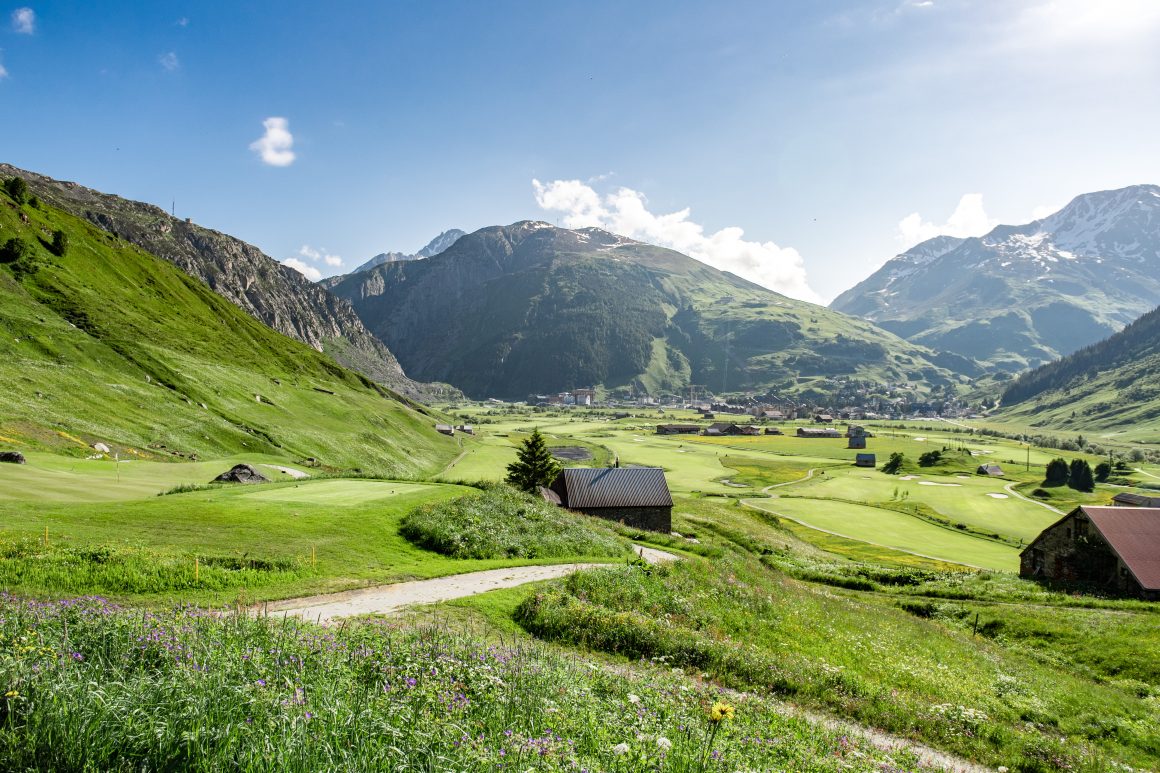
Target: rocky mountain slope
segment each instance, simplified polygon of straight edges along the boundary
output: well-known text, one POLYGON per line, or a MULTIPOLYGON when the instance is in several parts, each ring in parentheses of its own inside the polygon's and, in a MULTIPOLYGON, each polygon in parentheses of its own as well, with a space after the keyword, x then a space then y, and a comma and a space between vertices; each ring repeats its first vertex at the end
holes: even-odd
POLYGON ((1109 338, 1084 348, 1068 356, 1021 375, 1004 392, 1002 402, 1005 414, 1037 424, 1063 428, 1074 426, 1078 428, 1156 425, 1156 420, 1160 418, 1160 382, 1156 379, 1160 371, 1160 308, 1146 314, 1109 338))
POLYGON ((983 237, 963 239, 941 236, 918 245, 888 262, 878 272, 832 301, 832 309, 869 319, 911 341, 987 362, 1012 372, 1047 362, 1100 340, 1160 304, 1160 186, 1140 185, 1122 189, 1081 195, 1055 214, 1022 226, 1000 225, 983 237))
POLYGON ((0 179, 16 175, 26 180, 32 192, 49 204, 86 219, 111 234, 171 262, 276 331, 333 356, 340 363, 402 393, 422 396, 424 389, 407 378, 391 351, 366 329, 349 304, 306 279, 300 273, 272 259, 253 246, 231 236, 175 218, 156 206, 98 192, 71 182, 64 182, 0 163, 0 179))
MULTIPOLYGON (((362 272, 384 263, 406 261, 428 258, 443 252, 467 233, 458 229, 450 229, 441 233, 413 255, 399 252, 390 252, 380 253, 356 268, 352 273, 362 272)), ((322 281, 324 285, 333 284, 334 277, 322 281)))
POLYGON ((90 223, 41 201, 35 208, 0 193, 0 423, 0 450, 52 449, 87 456, 97 442, 110 446, 124 458, 192 457, 217 458, 241 454, 267 454, 301 463, 309 457, 337 469, 359 468, 394 475, 430 473, 441 468, 457 450, 453 441, 434 432, 435 418, 362 375, 338 365, 330 356, 272 330, 179 268, 90 223), (67 249, 52 250, 57 231, 67 236, 67 249), (9 244, 24 244, 15 256, 9 244))
POLYGON ((696 384, 717 392, 771 389, 794 393, 835 389, 835 379, 863 379, 880 384, 920 381, 923 386, 946 383, 951 375, 930 360, 936 355, 863 321, 781 295, 672 251, 644 244, 594 228, 568 230, 526 220, 509 226, 485 228, 463 237, 443 253, 426 260, 388 263, 340 279, 332 290, 351 302, 370 330, 384 339, 415 378, 449 382, 473 396, 523 399, 530 394, 598 384, 633 388, 655 394, 696 384))

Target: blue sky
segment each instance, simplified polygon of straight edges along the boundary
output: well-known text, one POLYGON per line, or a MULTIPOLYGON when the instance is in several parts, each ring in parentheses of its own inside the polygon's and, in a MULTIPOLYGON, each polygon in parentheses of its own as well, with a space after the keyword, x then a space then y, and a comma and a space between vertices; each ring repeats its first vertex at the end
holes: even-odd
POLYGON ((308 272, 337 273, 385 250, 414 251, 446 227, 472 229, 530 218, 570 225, 596 224, 678 248, 798 297, 828 300, 916 240, 942 231, 971 236, 998 222, 1027 222, 1082 192, 1160 180, 1160 3, 1155 0, 928 0, 692 3, 666 2, 340 2, 310 3, 30 2, 0 6, 0 160, 166 208, 256 244, 277 260, 294 259, 308 272), (269 128, 293 144, 256 144, 269 128))

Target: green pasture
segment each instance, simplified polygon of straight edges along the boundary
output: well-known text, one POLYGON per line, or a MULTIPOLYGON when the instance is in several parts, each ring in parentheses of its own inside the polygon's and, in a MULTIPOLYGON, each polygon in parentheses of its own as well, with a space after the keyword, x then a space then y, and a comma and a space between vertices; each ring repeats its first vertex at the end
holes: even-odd
MULTIPOLYGON (((203 603, 225 603, 244 593, 250 600, 271 599, 542 561, 510 560, 453 560, 414 546, 398 533, 402 516, 420 504, 472 494, 477 490, 453 485, 355 479, 306 481, 230 487, 128 501, 80 504, 0 502, 0 542, 16 559, 0 561, 0 586, 13 592, 38 594, 91 593, 121 597, 178 596, 203 603), (206 591, 193 580, 195 556, 207 568, 230 562, 282 566, 282 573, 220 575, 206 591), (172 567, 183 576, 171 583, 161 577, 162 594, 142 590, 140 576, 155 576, 158 566, 172 567), (50 547, 41 546, 47 528, 50 547)), ((579 557, 567 557, 546 561, 551 563, 579 557)))
POLYGON ((892 476, 876 471, 851 469, 817 476, 810 481, 791 487, 793 496, 836 499, 867 503, 890 502, 923 503, 954 523, 965 523, 982 531, 1028 542, 1035 538, 1045 527, 1058 520, 1059 516, 1044 508, 1011 495, 1003 489, 1007 481, 975 475, 923 475, 892 476))
POLYGON ((1014 547, 968 535, 952 528, 944 528, 914 516, 872 506, 829 500, 782 497, 771 500, 751 500, 747 504, 775 515, 787 517, 810 527, 873 544, 976 567, 1006 571, 1016 571, 1018 567, 1018 552, 1014 547))
POLYGON ((0 502, 77 503, 127 500, 149 497, 181 485, 207 484, 218 475, 239 463, 249 463, 273 481, 288 478, 286 474, 265 464, 285 466, 311 473, 309 468, 294 465, 279 457, 264 455, 248 455, 210 461, 175 463, 131 459, 85 459, 45 453, 27 453, 28 463, 23 465, 0 464, 0 502))

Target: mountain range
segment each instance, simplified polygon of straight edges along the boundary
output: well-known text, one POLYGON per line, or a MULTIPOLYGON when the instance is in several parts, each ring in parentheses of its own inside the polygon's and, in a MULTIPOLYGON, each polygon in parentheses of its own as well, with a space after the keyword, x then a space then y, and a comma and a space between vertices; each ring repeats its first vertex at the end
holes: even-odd
MULTIPOLYGON (((413 255, 399 252, 387 252, 378 254, 356 268, 352 274, 368 270, 384 263, 408 261, 428 258, 443 252, 467 233, 458 229, 450 229, 441 233, 413 255)), ((323 285, 328 286, 333 283, 332 278, 322 280, 323 285)))
POLYGON ((1104 338, 1160 304, 1160 186, 1138 185, 1121 189, 1079 195, 1057 213, 1021 226, 1000 225, 982 237, 962 239, 943 235, 924 242, 895 257, 867 279, 835 298, 831 309, 862 317, 915 343, 971 358, 1013 373, 1053 360, 1104 338))
POLYGON ((882 385, 916 381, 927 387, 957 379, 945 366, 971 365, 960 357, 949 361, 926 348, 910 344, 867 322, 784 296, 680 254, 592 228, 570 230, 524 220, 506 227, 488 227, 462 237, 443 252, 425 260, 388 262, 329 282, 331 291, 348 300, 370 330, 387 344, 414 378, 453 383, 471 396, 522 399, 531 394, 594 385, 659 393, 701 384, 716 392, 770 390, 796 394, 833 389, 832 377, 859 379, 882 385))
POLYGON ((238 238, 174 217, 158 207, 102 193, 71 182, 65 182, 0 163, 0 179, 19 175, 40 199, 53 206, 87 220, 107 232, 172 263, 274 330, 333 356, 339 362, 401 393, 423 398, 439 389, 415 383, 406 376, 390 350, 368 331, 349 304, 238 238))

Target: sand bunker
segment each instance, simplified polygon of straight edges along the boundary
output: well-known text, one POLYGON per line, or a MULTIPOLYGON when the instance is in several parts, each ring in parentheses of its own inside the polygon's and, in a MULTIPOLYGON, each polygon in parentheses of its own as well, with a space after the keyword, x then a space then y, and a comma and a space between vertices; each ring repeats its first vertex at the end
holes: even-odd
POLYGON ((907 475, 905 476, 901 476, 899 480, 908 481, 915 480, 920 477, 916 475, 907 475))
POLYGON ((1010 497, 1006 494, 998 493, 989 493, 986 495, 994 499, 1007 499, 1010 497))
POLYGON ((929 486, 952 487, 962 487, 962 484, 952 483, 943 483, 931 481, 920 481, 918 485, 929 486))

